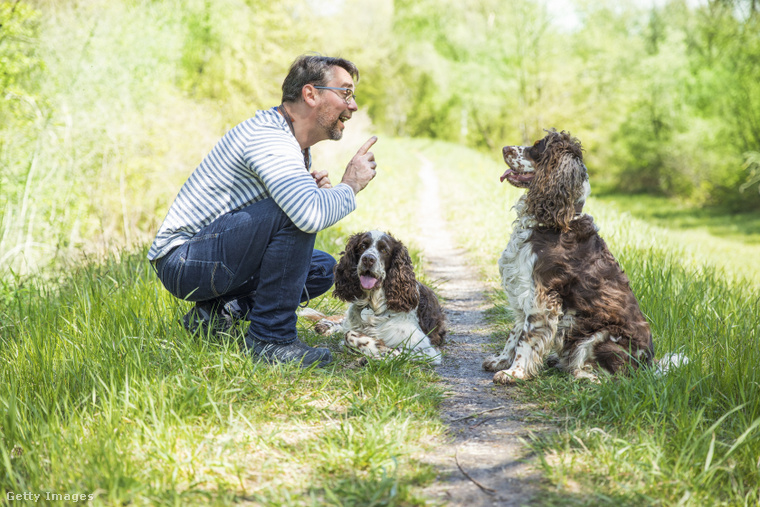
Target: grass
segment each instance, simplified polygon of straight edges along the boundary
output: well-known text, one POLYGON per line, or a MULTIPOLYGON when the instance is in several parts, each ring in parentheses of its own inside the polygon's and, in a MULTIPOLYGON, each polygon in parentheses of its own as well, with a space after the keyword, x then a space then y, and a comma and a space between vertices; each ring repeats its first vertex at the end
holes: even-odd
POLYGON ((682 201, 670 198, 639 194, 605 194, 603 198, 604 202, 612 205, 621 212, 626 212, 649 223, 671 229, 682 230, 698 230, 723 239, 734 240, 738 243, 756 245, 760 243, 760 213, 756 212, 733 213, 724 211, 718 208, 703 208, 687 204, 682 201))
MULTIPOLYGON (((20 278, 4 281, 0 293, 0 490, 92 494, 94 504, 182 505, 245 503, 268 505, 421 505, 420 487, 435 480, 435 471, 418 458, 440 441, 444 428, 436 411, 444 393, 432 368, 402 358, 351 369, 353 357, 340 352, 338 339, 317 337, 306 324, 299 332, 309 344, 324 343, 335 351, 337 363, 329 369, 309 370, 256 363, 239 352, 237 339, 217 340, 202 336, 188 337, 178 321, 190 305, 172 297, 160 286, 140 250, 96 263, 86 263, 65 274, 56 284, 20 278)), ((682 350, 692 362, 663 378, 647 373, 590 385, 551 371, 514 389, 531 398, 563 431, 529 440, 548 478, 540 503, 547 505, 756 505, 758 498, 760 444, 759 301, 751 273, 731 272, 690 255, 690 244, 674 244, 667 230, 620 212, 603 200, 591 200, 588 210, 596 216, 604 236, 627 272, 654 331, 658 356, 682 350)), ((373 149, 380 164, 377 178, 360 196, 357 212, 318 236, 318 247, 338 256, 349 233, 375 228, 389 230, 410 246, 417 265, 421 265, 415 195, 423 188, 414 171, 419 156, 429 159, 438 170, 445 207, 459 241, 492 288, 494 307, 488 315, 498 326, 494 346, 510 323, 505 301, 497 288, 496 258, 508 239, 515 191, 498 183, 500 161, 442 142, 381 139, 373 149)), ((342 167, 366 137, 358 133, 315 154, 319 167, 342 167)), ((342 307, 326 295, 312 304, 331 313, 342 307)))
MULTIPOLYGON (((415 502, 412 487, 431 479, 433 471, 412 459, 441 432, 434 408, 442 397, 431 368, 401 359, 371 364, 368 368, 347 369, 353 358, 339 353, 337 365, 327 370, 304 370, 290 366, 269 367, 240 353, 236 339, 220 341, 200 336, 189 339, 178 321, 186 305, 175 300, 159 287, 140 252, 100 266, 83 267, 56 294, 30 285, 15 295, 3 312, 2 424, 0 489, 4 492, 45 491, 95 494, 97 504, 219 504, 247 500, 268 505, 345 505, 341 499, 364 505, 415 502)), ((318 338, 303 328, 303 340, 313 344, 318 338)), ((339 352, 337 338, 327 345, 339 352)))

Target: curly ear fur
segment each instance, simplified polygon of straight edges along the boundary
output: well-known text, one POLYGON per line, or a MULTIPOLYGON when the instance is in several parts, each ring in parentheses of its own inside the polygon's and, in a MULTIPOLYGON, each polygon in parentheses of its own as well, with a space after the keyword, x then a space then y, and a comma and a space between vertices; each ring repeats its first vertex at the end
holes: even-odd
POLYGON ((527 194, 527 212, 536 217, 538 222, 566 232, 575 214, 575 203, 583 194, 583 185, 588 179, 587 170, 583 162, 581 143, 565 131, 557 132, 552 128, 546 136, 546 147, 536 164, 536 173, 527 194))
POLYGON ((362 297, 363 293, 360 283, 356 273, 358 259, 357 248, 365 233, 357 233, 352 236, 349 239, 339 261, 334 268, 335 282, 335 287, 333 293, 335 297, 345 302, 351 302, 362 297))
POLYGON ((394 311, 408 312, 417 307, 419 303, 419 292, 413 269, 413 265, 407 249, 401 242, 393 238, 393 249, 388 268, 386 274, 386 278, 383 286, 388 307, 394 311))
POLYGON ((440 346, 444 341, 447 332, 443 310, 434 292, 428 287, 421 283, 418 283, 420 298, 417 314, 421 329, 427 335, 434 346, 440 346))

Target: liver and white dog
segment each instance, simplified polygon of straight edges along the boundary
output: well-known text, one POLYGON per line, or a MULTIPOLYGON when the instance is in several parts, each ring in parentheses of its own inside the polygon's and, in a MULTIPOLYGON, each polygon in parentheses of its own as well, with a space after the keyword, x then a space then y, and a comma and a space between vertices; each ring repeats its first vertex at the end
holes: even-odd
POLYGON ((335 269, 335 284, 334 295, 339 299, 350 304, 346 314, 338 318, 330 317, 310 309, 301 310, 300 315, 316 322, 315 331, 327 335, 340 331, 345 332, 345 345, 371 357, 379 357, 389 353, 396 355, 406 351, 437 365, 441 363, 441 354, 435 347, 441 345, 446 333, 445 321, 441 306, 432 290, 416 280, 411 259, 405 246, 388 233, 380 231, 371 231, 355 234, 350 237, 335 269))
POLYGON ((590 188, 580 142, 568 133, 552 131, 531 146, 505 146, 502 155, 509 169, 500 177, 514 186, 527 189, 515 205, 517 216, 510 239, 498 262, 502 281, 515 321, 502 352, 485 360, 482 368, 495 372, 494 383, 507 384, 519 379, 529 379, 538 373, 549 355, 555 357, 558 366, 576 377, 595 379, 599 370, 616 373, 652 364, 654 356, 652 333, 629 284, 629 280, 601 237, 592 217, 582 212, 590 188))

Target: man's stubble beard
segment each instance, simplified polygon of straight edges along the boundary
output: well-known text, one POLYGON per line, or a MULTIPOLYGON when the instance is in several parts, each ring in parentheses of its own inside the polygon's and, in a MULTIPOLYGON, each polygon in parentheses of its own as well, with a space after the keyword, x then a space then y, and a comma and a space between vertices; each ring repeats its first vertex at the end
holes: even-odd
POLYGON ((323 111, 320 111, 317 116, 317 123, 324 131, 327 135, 328 139, 333 140, 339 140, 342 138, 343 132, 338 124, 340 120, 337 118, 331 122, 330 115, 323 111))

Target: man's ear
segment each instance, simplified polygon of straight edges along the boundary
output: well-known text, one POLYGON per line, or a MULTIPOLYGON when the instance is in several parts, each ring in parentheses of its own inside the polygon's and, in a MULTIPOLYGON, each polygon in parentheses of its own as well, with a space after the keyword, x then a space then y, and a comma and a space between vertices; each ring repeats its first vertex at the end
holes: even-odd
POLYGON ((317 90, 314 86, 310 84, 306 84, 302 89, 302 97, 305 103, 312 107, 316 106, 317 100, 316 98, 317 94, 317 90))

